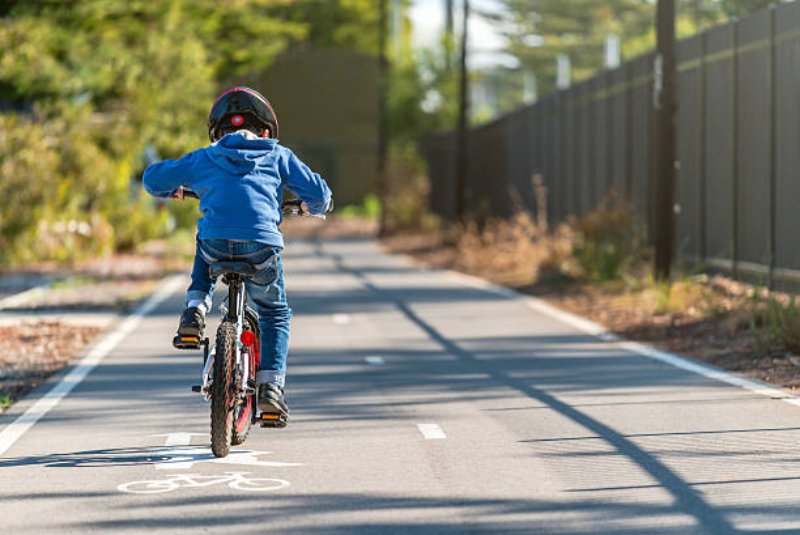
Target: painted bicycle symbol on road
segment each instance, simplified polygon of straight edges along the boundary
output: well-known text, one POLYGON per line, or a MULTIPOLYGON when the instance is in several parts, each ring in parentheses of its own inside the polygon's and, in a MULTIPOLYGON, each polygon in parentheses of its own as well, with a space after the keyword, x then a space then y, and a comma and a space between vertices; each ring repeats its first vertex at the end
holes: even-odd
POLYGON ((290 486, 289 482, 281 479, 267 478, 247 478, 248 472, 229 472, 222 476, 207 476, 196 474, 188 474, 174 475, 161 479, 135 481, 121 484, 116 488, 122 492, 137 494, 152 494, 169 492, 184 488, 198 488, 227 483, 230 488, 243 491, 260 492, 274 491, 290 486))

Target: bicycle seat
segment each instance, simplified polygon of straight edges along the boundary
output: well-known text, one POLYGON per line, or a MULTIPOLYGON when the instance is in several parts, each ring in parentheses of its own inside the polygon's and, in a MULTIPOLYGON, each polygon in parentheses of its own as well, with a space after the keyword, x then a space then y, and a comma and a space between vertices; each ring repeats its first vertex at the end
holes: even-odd
POLYGON ((221 262, 210 264, 209 271, 212 278, 215 278, 227 274, 236 274, 248 277, 255 274, 255 268, 251 263, 243 262, 230 261, 228 262, 221 262))

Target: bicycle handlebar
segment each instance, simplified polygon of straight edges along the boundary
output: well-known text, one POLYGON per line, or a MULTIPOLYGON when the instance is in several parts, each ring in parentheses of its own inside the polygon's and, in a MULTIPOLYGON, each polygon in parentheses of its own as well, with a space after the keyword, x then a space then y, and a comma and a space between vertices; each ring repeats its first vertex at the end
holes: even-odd
MULTIPOLYGON (((290 200, 284 200, 281 205, 281 209, 284 214, 291 215, 308 216, 326 219, 325 214, 313 214, 303 211, 302 206, 303 202, 299 199, 294 199, 290 200)), ((194 190, 183 188, 183 194, 184 198, 188 198, 199 199, 199 195, 194 190)))

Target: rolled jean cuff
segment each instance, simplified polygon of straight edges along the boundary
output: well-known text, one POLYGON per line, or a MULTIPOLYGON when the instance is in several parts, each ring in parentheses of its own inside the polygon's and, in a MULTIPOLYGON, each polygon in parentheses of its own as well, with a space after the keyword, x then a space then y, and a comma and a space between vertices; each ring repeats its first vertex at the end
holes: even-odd
POLYGON ((256 380, 257 384, 273 383, 278 384, 282 388, 284 387, 285 379, 285 374, 271 370, 263 370, 257 372, 256 380))
POLYGON ((191 290, 187 292, 186 297, 185 305, 188 306, 188 303, 194 300, 201 300, 205 304, 207 312, 210 312, 212 308, 212 298, 208 293, 201 290, 191 290))

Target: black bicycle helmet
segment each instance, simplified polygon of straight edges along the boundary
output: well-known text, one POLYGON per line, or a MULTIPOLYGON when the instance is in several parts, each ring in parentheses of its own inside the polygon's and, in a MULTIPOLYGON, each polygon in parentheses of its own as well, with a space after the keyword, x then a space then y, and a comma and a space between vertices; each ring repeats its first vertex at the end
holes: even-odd
POLYGON ((242 86, 238 86, 227 90, 219 95, 212 106, 208 120, 208 131, 211 142, 217 141, 221 137, 221 130, 231 126, 236 127, 246 128, 255 122, 259 127, 269 128, 271 137, 277 138, 279 134, 279 124, 273 109, 268 100, 258 92, 250 88, 242 86))

